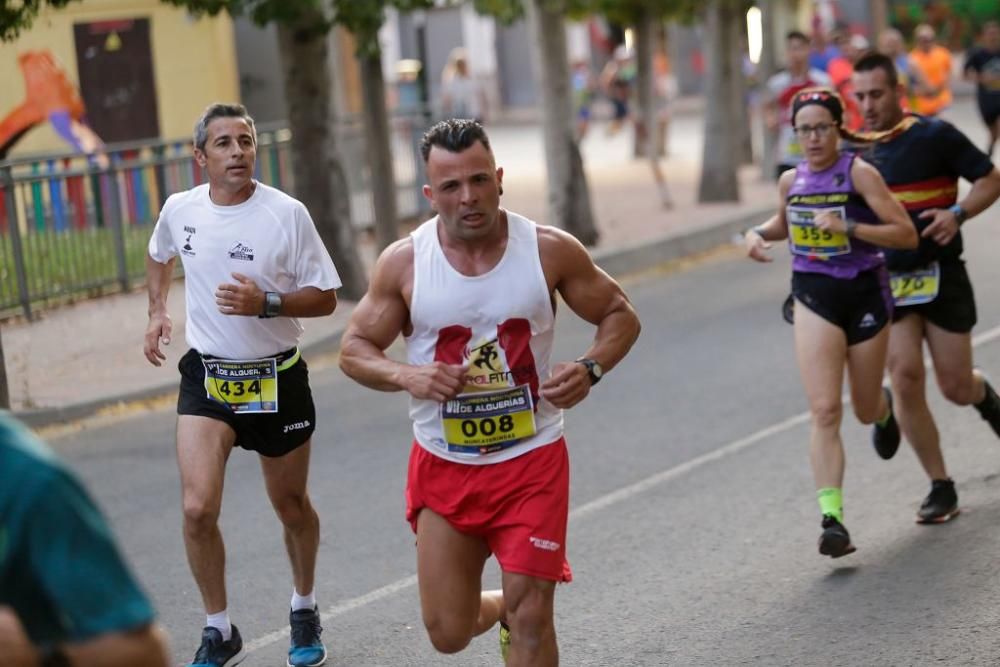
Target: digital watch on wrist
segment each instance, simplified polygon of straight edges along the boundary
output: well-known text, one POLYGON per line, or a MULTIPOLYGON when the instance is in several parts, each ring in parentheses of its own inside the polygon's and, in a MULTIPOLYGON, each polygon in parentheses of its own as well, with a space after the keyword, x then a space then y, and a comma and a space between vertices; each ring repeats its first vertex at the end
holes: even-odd
POLYGON ((947 209, 954 215, 954 216, 958 224, 962 224, 967 218, 968 214, 962 206, 957 203, 947 209))
POLYGON ((280 294, 276 292, 265 292, 264 310, 260 317, 265 318, 273 318, 279 316, 282 302, 280 294))

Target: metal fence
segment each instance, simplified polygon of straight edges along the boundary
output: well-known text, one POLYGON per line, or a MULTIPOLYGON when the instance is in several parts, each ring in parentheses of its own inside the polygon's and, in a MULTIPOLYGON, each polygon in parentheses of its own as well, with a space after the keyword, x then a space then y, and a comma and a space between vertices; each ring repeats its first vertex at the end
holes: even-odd
MULTIPOLYGON (((21 313, 30 318, 34 310, 76 299, 132 288, 144 282, 146 245, 162 205, 170 194, 194 187, 207 179, 193 157, 190 140, 109 146, 99 158, 68 154, 0 161, 0 320, 21 313)), ((391 122, 391 142, 396 179, 397 207, 401 218, 416 217, 425 210, 418 184, 424 183, 418 146, 425 122, 422 115, 394 116, 391 122)), ((347 174, 353 225, 362 229, 371 227, 375 219, 364 137, 360 118, 341 121, 335 129, 337 146, 347 174)), ((294 194, 288 129, 263 126, 258 128, 257 180, 294 194)))

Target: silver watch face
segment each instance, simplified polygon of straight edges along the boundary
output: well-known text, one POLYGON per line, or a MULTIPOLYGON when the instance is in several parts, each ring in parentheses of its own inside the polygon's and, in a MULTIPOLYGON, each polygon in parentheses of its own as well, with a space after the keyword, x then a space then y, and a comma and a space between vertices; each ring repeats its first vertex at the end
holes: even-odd
POLYGON ((591 361, 590 368, 592 373, 597 379, 601 378, 603 374, 603 370, 600 364, 595 361, 591 361))

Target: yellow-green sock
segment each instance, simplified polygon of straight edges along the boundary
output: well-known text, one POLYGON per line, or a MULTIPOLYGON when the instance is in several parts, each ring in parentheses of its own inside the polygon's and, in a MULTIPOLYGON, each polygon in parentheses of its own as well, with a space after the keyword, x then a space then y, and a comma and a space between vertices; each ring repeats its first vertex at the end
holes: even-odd
POLYGON ((819 489, 817 492, 817 497, 822 514, 833 516, 839 522, 843 522, 842 492, 841 488, 833 487, 819 489))

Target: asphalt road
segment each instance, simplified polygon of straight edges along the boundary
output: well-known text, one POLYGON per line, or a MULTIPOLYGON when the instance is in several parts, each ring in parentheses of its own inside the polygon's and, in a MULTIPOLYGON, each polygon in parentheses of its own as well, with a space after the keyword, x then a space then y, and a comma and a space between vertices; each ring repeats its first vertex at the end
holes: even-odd
MULTIPOLYGON (((909 448, 887 463, 877 458, 848 410, 844 432, 847 450, 846 519, 859 551, 835 562, 815 553, 820 520, 807 462, 808 422, 792 351, 791 328, 780 319, 779 308, 789 284, 789 265, 782 249, 773 265, 757 265, 730 249, 673 270, 629 278, 625 284, 643 319, 644 333, 631 355, 567 419, 572 465, 572 510, 568 545, 576 580, 557 591, 557 622, 564 665, 1000 665, 995 555, 1000 551, 1000 443, 973 410, 945 405, 934 387, 930 393, 964 511, 953 523, 930 528, 913 524, 913 514, 928 486, 909 448)), ((414 539, 403 517, 403 488, 410 437, 404 395, 371 392, 350 382, 329 362, 313 364, 313 386, 320 414, 310 486, 323 526, 317 590, 333 666, 499 665, 495 632, 479 638, 460 656, 437 656, 422 631, 415 581, 414 539)), ((161 615, 179 665, 191 658, 204 620, 196 588, 187 569, 180 533, 179 485, 173 451, 174 412, 164 407, 54 438, 53 445, 79 471, 104 508, 161 615)), ((246 665, 283 665, 290 577, 279 526, 265 498, 256 457, 237 450, 229 465, 223 515, 232 616, 252 649, 246 665)), ((1000 379, 1000 264, 996 209, 967 225, 967 254, 980 308, 976 362, 1000 379)), ((585 349, 593 330, 562 309, 555 357, 571 360, 585 349)), ((499 575, 491 564, 484 583, 495 586, 499 575)))

